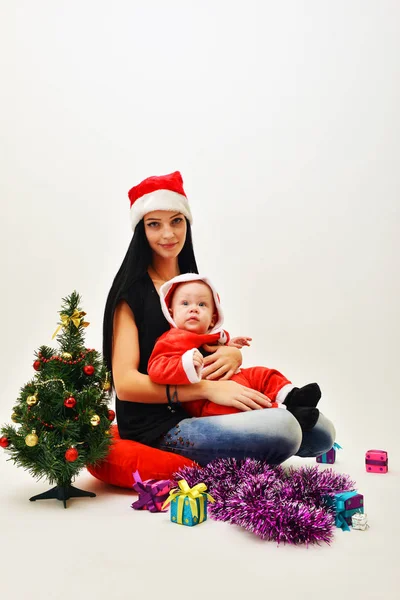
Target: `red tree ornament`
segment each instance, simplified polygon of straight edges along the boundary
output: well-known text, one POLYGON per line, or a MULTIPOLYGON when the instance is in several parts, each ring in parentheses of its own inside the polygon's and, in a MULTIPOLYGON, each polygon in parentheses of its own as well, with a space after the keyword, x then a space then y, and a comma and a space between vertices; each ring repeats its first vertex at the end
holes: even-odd
POLYGON ((77 448, 70 448, 66 450, 65 455, 65 459, 69 462, 74 462, 78 457, 78 451, 75 449, 77 448))
POLYGON ((75 398, 71 396, 64 400, 64 406, 66 406, 68 408, 74 408, 77 402, 75 398))
POLYGON ((33 368, 37 371, 39 371, 41 367, 41 363, 40 360, 35 360, 33 364, 33 368))
POLYGON ((112 421, 115 419, 115 411, 111 409, 108 412, 108 418, 111 422, 112 421))
POLYGON ((93 366, 91 365, 87 365, 83 367, 83 369, 84 373, 89 376, 93 375, 95 370, 93 366))
POLYGON ((9 446, 10 442, 10 440, 5 436, 4 436, 0 438, 0 447, 5 448, 7 448, 9 446))

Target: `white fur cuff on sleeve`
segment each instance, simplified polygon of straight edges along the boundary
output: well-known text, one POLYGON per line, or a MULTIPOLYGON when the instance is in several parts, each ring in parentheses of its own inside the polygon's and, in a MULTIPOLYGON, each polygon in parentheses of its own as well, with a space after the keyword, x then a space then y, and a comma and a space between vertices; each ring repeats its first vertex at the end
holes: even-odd
POLYGON ((184 353, 182 356, 182 365, 186 375, 188 378, 190 383, 197 383, 201 381, 201 374, 202 368, 198 369, 197 370, 193 362, 193 355, 196 348, 192 348, 184 353))

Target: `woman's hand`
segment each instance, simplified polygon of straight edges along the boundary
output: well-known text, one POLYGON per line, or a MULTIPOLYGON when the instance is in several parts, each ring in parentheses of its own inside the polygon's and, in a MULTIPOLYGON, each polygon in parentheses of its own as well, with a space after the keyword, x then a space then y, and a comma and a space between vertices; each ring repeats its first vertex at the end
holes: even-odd
POLYGON ((242 364, 242 354, 237 348, 225 346, 215 346, 203 345, 204 349, 208 352, 214 353, 204 358, 202 377, 204 379, 212 380, 217 379, 221 381, 225 380, 229 380, 232 376, 242 364))
POLYGON ((207 385, 206 395, 209 400, 217 404, 233 407, 242 411, 254 410, 268 408, 272 407, 272 401, 262 393, 246 387, 234 381, 221 381, 213 382, 209 381, 203 385, 207 385))

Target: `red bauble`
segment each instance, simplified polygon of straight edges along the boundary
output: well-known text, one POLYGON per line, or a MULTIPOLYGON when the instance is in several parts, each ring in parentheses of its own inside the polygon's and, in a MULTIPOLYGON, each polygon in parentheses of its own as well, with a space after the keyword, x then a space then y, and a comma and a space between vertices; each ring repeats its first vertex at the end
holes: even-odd
POLYGON ((37 371, 39 371, 41 367, 41 363, 40 360, 35 360, 33 364, 33 368, 37 371))
POLYGON ((78 451, 75 449, 77 448, 69 448, 65 453, 65 459, 69 462, 74 462, 78 457, 78 451))
POLYGON ((94 367, 91 365, 87 365, 83 367, 83 369, 84 373, 89 376, 93 375, 95 371, 94 367))
POLYGON ((76 403, 76 399, 72 396, 67 398, 64 401, 64 406, 68 407, 66 408, 71 408, 71 409, 75 407, 76 403))
POLYGON ((112 421, 115 419, 115 414, 114 410, 110 409, 108 412, 108 418, 111 422, 112 421))
POLYGON ((7 448, 9 446, 10 442, 10 440, 5 436, 4 436, 0 438, 0 447, 7 448))

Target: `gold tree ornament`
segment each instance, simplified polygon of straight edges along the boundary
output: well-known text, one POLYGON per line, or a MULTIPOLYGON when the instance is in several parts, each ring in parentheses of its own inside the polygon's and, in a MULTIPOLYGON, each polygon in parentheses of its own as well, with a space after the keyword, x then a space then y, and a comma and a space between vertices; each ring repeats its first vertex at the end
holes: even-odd
POLYGON ((36 446, 38 443, 39 439, 37 435, 36 436, 36 432, 33 428, 32 432, 25 437, 25 442, 27 446, 32 447, 36 446))
POLYGON ((65 360, 72 360, 72 355, 68 352, 63 352, 62 354, 62 358, 65 360))
POLYGON ((102 389, 105 391, 110 391, 111 387, 111 383, 110 381, 109 374, 107 371, 106 374, 105 380, 103 384, 102 389))
POLYGON ((96 414, 95 414, 91 417, 90 422, 92 426, 98 426, 100 422, 100 417, 96 414))
POLYGON ((11 416, 11 420, 15 423, 18 423, 18 414, 15 412, 13 412, 11 416))
POLYGON ((38 398, 36 394, 34 394, 29 396, 28 396, 26 401, 29 406, 33 406, 37 404, 38 402, 38 398))
POLYGON ((54 339, 62 327, 66 328, 70 324, 68 323, 72 322, 78 330, 79 326, 86 327, 89 325, 89 322, 82 321, 83 317, 87 314, 83 311, 78 311, 76 308, 71 316, 64 313, 60 313, 60 318, 61 324, 57 328, 53 335, 52 334, 52 339, 54 339))

